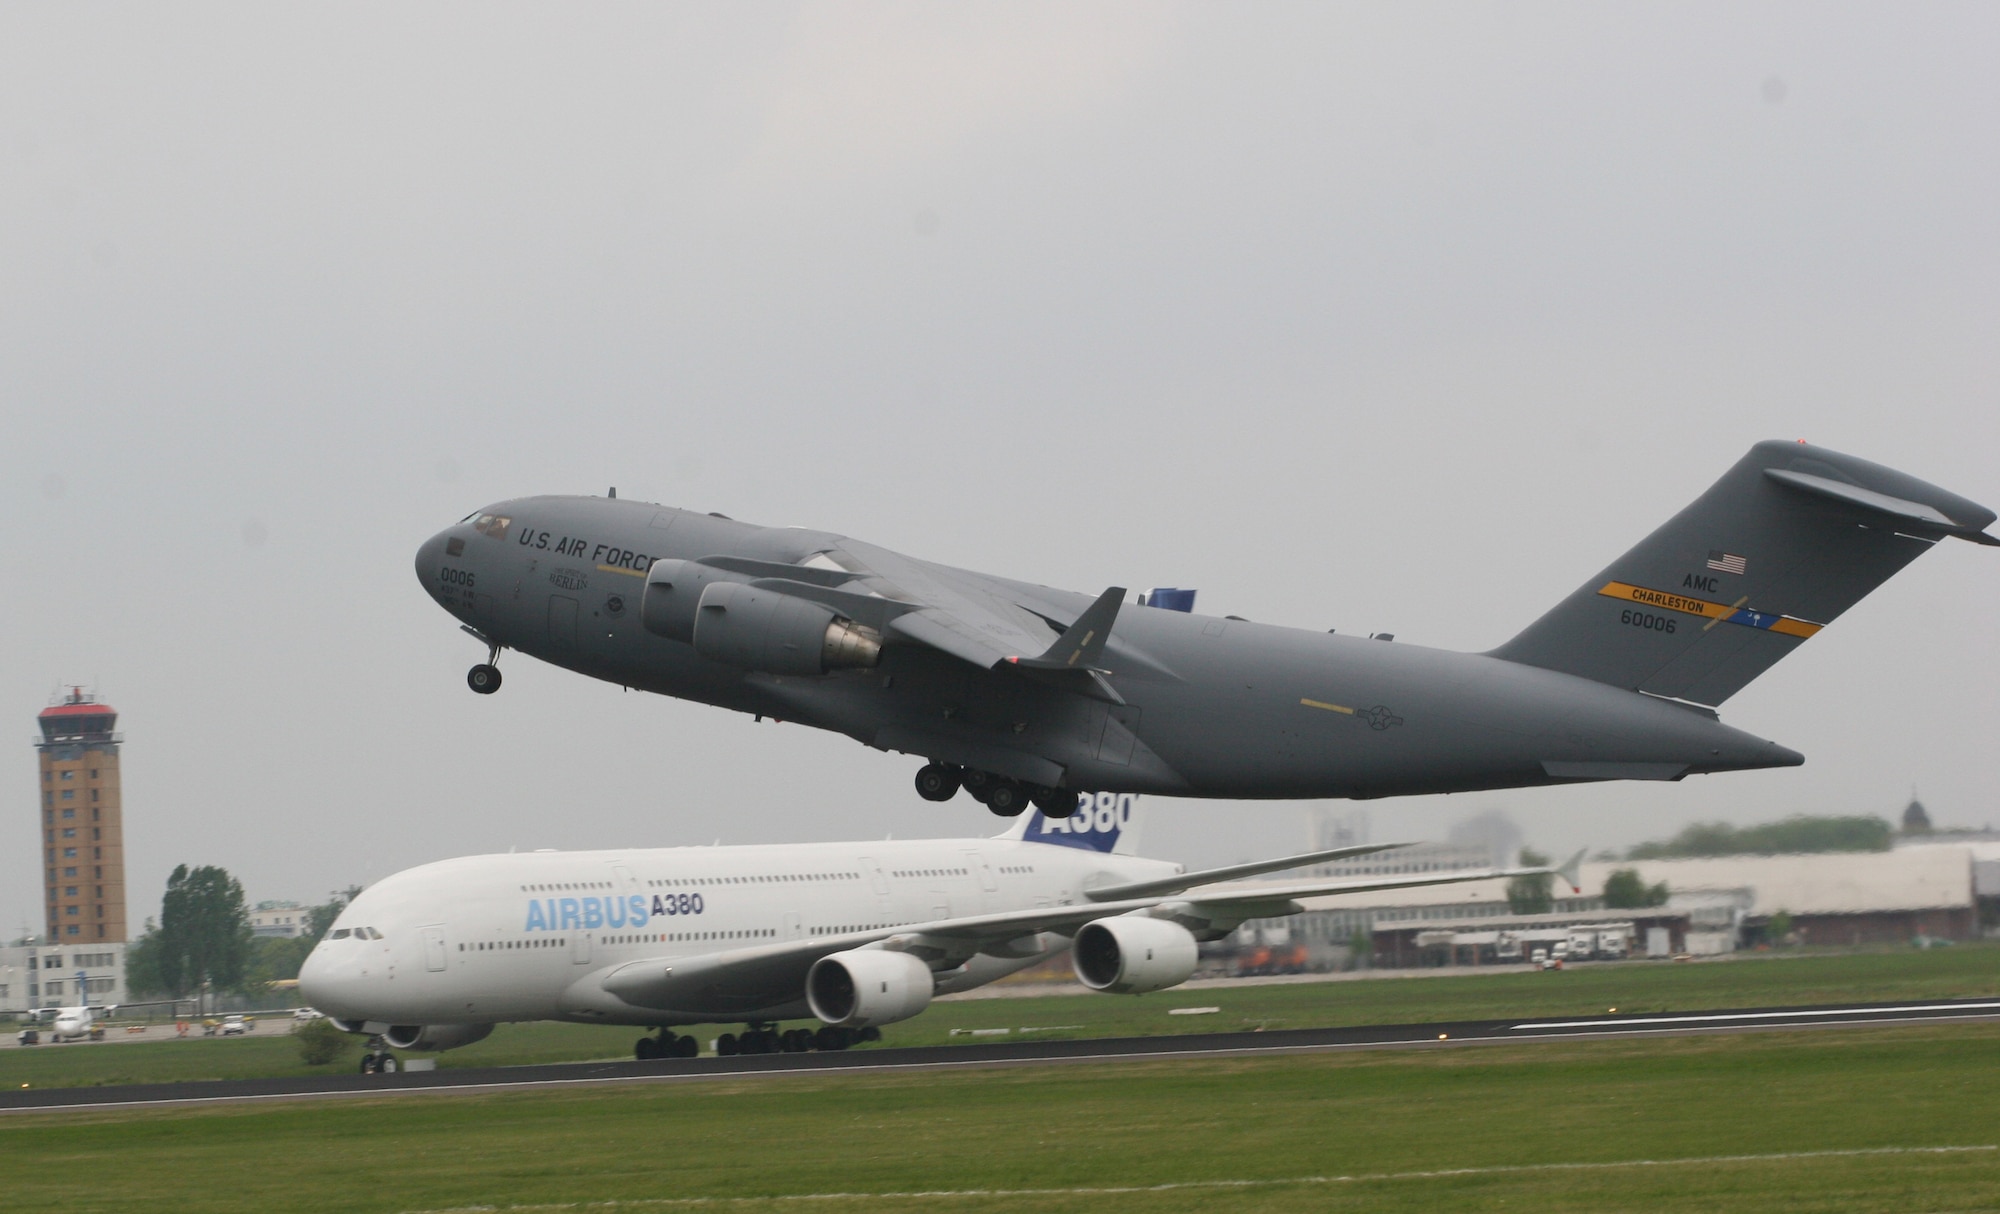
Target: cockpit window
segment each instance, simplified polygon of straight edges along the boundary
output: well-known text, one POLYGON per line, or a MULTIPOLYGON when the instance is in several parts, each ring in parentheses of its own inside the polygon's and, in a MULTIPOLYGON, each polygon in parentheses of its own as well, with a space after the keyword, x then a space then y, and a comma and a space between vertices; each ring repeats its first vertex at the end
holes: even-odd
POLYGON ((474 531, 496 539, 504 537, 512 521, 510 517, 490 514, 481 514, 473 522, 474 531))
POLYGON ((350 934, 350 929, 343 928, 334 930, 329 933, 327 938, 331 940, 336 940, 348 938, 350 934))

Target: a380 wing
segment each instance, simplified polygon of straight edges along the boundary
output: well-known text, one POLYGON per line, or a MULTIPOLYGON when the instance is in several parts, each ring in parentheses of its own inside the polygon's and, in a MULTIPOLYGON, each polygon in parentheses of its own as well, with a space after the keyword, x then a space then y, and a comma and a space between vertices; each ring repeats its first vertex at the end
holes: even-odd
MULTIPOLYGON (((944 919, 862 932, 762 945, 693 957, 638 960, 612 969, 601 980, 603 989, 633 1005, 664 1010, 710 1008, 732 1001, 747 1009, 770 1006, 799 998, 812 965, 827 954, 868 947, 910 952, 923 957, 936 970, 950 969, 982 951, 998 950, 1041 931, 1072 935, 1087 922, 1106 917, 1165 910, 1166 917, 1228 922, 1298 913, 1301 898, 1548 874, 1559 875, 1574 885, 1582 851, 1559 868, 1541 867, 1382 877, 1364 880, 1306 880, 1245 889, 1200 884, 1148 896, 944 919)), ((1202 874, 1189 874, 1198 882, 1209 880, 1202 874)))

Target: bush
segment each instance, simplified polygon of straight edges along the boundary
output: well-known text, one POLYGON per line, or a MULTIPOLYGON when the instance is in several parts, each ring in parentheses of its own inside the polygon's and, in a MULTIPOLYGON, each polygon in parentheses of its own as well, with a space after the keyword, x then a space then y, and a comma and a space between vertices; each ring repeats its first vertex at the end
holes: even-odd
POLYGON ((293 1031, 302 1059, 307 1065, 319 1066, 337 1062, 355 1045, 355 1037, 338 1029, 329 1019, 315 1019, 296 1026, 293 1031))

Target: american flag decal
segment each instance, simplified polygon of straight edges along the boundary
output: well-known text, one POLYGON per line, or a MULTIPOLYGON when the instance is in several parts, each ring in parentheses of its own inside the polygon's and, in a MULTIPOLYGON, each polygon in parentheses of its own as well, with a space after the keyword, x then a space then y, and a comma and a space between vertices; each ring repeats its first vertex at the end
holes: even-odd
POLYGON ((1710 550, 1706 564, 1708 568, 1721 572, 1736 575, 1745 574, 1747 566, 1747 558, 1741 555, 1724 552, 1720 550, 1710 550))

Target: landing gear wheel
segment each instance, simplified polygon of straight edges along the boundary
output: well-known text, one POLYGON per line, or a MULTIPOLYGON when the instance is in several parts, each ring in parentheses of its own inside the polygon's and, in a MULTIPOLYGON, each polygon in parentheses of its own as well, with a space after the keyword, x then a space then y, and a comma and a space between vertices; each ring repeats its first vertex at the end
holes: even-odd
POLYGON ((1052 818, 1066 818, 1074 815, 1078 805, 1078 793, 1069 790, 1053 788, 1043 788, 1036 791, 1030 798, 1032 804, 1046 816, 1052 818))
POLYGON ((987 804, 996 779, 991 773, 969 769, 965 769, 961 774, 962 785, 967 793, 982 804, 987 804))
POLYGON ((1016 817, 1024 811, 1028 804, 1028 794, 1026 789, 1015 781, 1002 779, 994 782, 987 795, 986 805, 993 814, 1003 817, 1016 817))
POLYGON ((635 1060, 646 1061, 657 1059, 663 1056, 661 1039, 651 1036, 645 1036, 637 1039, 634 1049, 635 1060))
POLYGON ((820 1028, 814 1035, 814 1045, 817 1050, 824 1052, 832 1052, 846 1049, 851 1044, 852 1034, 851 1030, 831 1025, 827 1025, 820 1028))
POLYGON ((961 779, 957 769, 941 763, 927 763, 915 776, 915 786, 920 796, 929 801, 941 802, 951 800, 960 789, 961 779))
POLYGON ((736 1056, 739 1052, 739 1045, 738 1038, 733 1034, 723 1033, 716 1039, 716 1052, 719 1057, 736 1056))
POLYGON ((371 1075, 377 1073, 377 1057, 372 1054, 365 1054, 360 1061, 359 1072, 364 1075, 371 1075))
POLYGON ((378 1058, 377 1073, 384 1074, 394 1074, 398 1069, 397 1059, 392 1055, 385 1053, 378 1058))
POLYGON ((693 1037, 676 1037, 667 1048, 667 1056, 684 1059, 697 1057, 699 1053, 699 1044, 697 1039, 693 1037))
POLYGON ((484 663, 471 667, 467 677, 468 684, 472 691, 484 695, 491 695, 501 687, 502 675, 496 666, 484 663))

